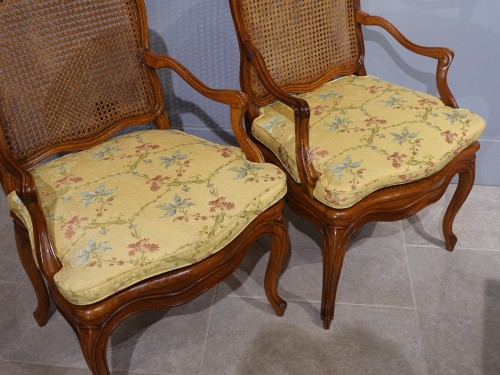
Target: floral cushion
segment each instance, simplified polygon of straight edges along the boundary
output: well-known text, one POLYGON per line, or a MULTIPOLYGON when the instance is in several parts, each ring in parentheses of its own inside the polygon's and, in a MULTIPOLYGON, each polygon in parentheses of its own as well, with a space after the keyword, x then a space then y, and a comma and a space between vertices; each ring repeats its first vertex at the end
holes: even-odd
MULTIPOLYGON (((246 160, 239 148, 218 145, 178 131, 148 130, 125 135, 88 150, 68 155, 35 168, 32 172, 35 177, 39 196, 57 255, 62 263, 62 268, 54 277, 61 293, 73 304, 91 304, 144 279, 200 261, 221 249, 230 242, 259 214, 282 198, 286 191, 286 180, 283 172, 273 165, 252 163, 246 160)), ((31 220, 14 191, 8 197, 11 207, 31 229, 31 220)))
MULTIPOLYGON (((313 165, 320 176, 313 192, 316 199, 334 208, 348 208, 377 189, 418 180, 433 174, 443 168, 453 157, 479 137, 485 127, 485 120, 471 111, 447 107, 436 97, 393 84, 373 76, 348 76, 328 82, 313 92, 297 95, 307 101, 311 109, 310 124, 310 149, 313 165)), ((295 157, 294 113, 290 108, 279 102, 275 102, 260 109, 260 116, 254 120, 252 134, 276 155, 293 178, 300 183, 295 157)))

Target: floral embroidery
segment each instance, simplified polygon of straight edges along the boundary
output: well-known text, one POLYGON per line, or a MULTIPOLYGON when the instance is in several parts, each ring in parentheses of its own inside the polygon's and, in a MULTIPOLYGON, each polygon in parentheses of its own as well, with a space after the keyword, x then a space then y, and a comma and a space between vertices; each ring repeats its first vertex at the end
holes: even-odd
POLYGON ((157 191, 161 188, 162 184, 171 179, 171 177, 158 175, 153 178, 149 179, 148 179, 146 183, 150 186, 151 191, 157 191))
MULTIPOLYGON (((311 112, 309 123, 309 144, 311 160, 319 176, 313 192, 315 198, 331 207, 342 208, 350 206, 377 189, 423 178, 437 172, 462 150, 479 136, 485 123, 478 115, 466 110, 447 107, 436 97, 393 84, 372 76, 346 76, 328 82, 313 92, 296 95, 308 102, 311 112)), ((294 180, 300 183, 296 159, 294 122, 287 108, 276 101, 260 109, 262 115, 253 121, 252 134, 276 155, 294 180), (284 122, 272 136, 262 128, 265 120, 274 116, 285 118, 284 122)))
POLYGON ((352 162, 351 158, 350 154, 342 162, 336 165, 329 167, 329 169, 339 180, 345 173, 350 172, 352 173, 352 170, 357 168, 361 166, 362 162, 352 162))
POLYGON ((98 188, 91 192, 82 192, 80 195, 82 196, 82 200, 85 207, 87 207, 91 204, 96 202, 99 203, 103 203, 105 196, 109 198, 106 200, 109 202, 110 195, 116 190, 114 189, 106 189, 105 183, 101 183, 98 188))
MULTIPOLYGON (((56 253, 64 265, 54 277, 59 289, 67 299, 76 304, 91 304, 146 278, 200 261, 223 248, 260 213, 282 198, 286 190, 286 178, 279 168, 268 164, 255 164, 246 160, 241 150, 234 147, 217 145, 178 131, 140 131, 115 138, 100 146, 65 156, 34 168, 33 173, 56 253), (194 164, 195 156, 202 162, 194 164)), ((27 227, 31 228, 29 215, 24 215, 27 227)))
POLYGON ((394 141, 398 142, 401 145, 406 142, 410 141, 412 139, 417 137, 418 135, 418 133, 410 133, 408 129, 406 128, 405 128, 400 132, 402 133, 392 133, 391 131, 391 135, 394 136, 394 141))
POLYGON ((388 156, 387 159, 392 161, 392 166, 397 169, 401 167, 402 162, 407 158, 407 155, 405 154, 399 154, 398 152, 394 152, 394 153, 388 156))
POLYGON ((187 208, 194 205, 190 198, 186 198, 182 199, 179 195, 175 194, 174 198, 172 203, 164 204, 156 206, 158 208, 162 210, 166 211, 162 217, 171 217, 177 214, 179 211, 185 215, 187 214, 187 208))
POLYGON ((272 117, 267 123, 263 125, 264 129, 266 129, 269 133, 273 133, 273 129, 278 126, 282 124, 284 122, 284 118, 278 117, 274 116, 276 117, 272 117))
POLYGON ((181 177, 186 170, 190 163, 190 159, 187 159, 190 153, 182 154, 180 150, 176 150, 171 156, 160 157, 159 159, 162 160, 161 165, 165 166, 165 168, 169 168, 170 166, 174 165, 178 167, 177 172, 177 176, 181 177))
POLYGON ((82 223, 88 221, 88 217, 80 217, 76 215, 71 218, 71 219, 64 222, 60 227, 64 230, 64 234, 66 238, 70 239, 76 234, 76 230, 80 225, 82 223))
MULTIPOLYGON (((112 249, 110 246, 107 246, 107 242, 96 243, 94 239, 90 238, 88 242, 87 246, 75 253, 68 259, 70 267, 76 267, 82 264, 86 263, 92 258, 98 259, 100 258, 99 254, 105 251, 108 251, 112 249)), ((95 265, 95 264, 88 264, 87 266, 91 267, 95 265)))

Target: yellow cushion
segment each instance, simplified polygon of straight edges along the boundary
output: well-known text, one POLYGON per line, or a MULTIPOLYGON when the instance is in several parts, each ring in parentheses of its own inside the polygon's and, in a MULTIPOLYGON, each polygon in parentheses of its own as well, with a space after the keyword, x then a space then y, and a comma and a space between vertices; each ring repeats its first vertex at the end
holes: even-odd
MULTIPOLYGON (((39 197, 47 220, 51 238, 63 267, 54 277, 61 293, 73 304, 91 304, 144 279, 200 261, 221 249, 230 242, 260 213, 278 201, 286 193, 286 178, 276 166, 248 162, 239 148, 218 145, 178 131, 149 130, 121 136, 91 149, 65 156, 35 168, 32 172, 35 176, 39 197)), ((16 194, 12 192, 8 198, 12 208, 31 229, 30 218, 16 194)))
MULTIPOLYGON (((332 208, 348 208, 377 189, 418 180, 433 174, 443 168, 453 157, 479 137, 485 127, 485 120, 471 111, 447 107, 436 97, 393 84, 373 76, 347 76, 327 83, 313 92, 297 95, 307 101, 311 109, 310 124, 310 150, 313 164, 320 176, 313 193, 315 198, 332 208)), ((252 134, 276 155, 293 178, 300 183, 296 164, 295 151, 294 115, 291 109, 278 101, 260 109, 260 116, 253 122, 252 134)))

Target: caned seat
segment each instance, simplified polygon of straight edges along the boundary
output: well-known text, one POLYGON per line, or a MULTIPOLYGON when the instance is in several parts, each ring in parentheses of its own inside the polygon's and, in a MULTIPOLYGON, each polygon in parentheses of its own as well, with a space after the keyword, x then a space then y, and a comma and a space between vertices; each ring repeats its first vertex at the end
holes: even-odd
POLYGON ((449 48, 420 46, 410 41, 393 25, 383 18, 369 15, 361 10, 360 0, 229 0, 240 48, 240 85, 251 101, 246 119, 247 131, 256 141, 266 159, 281 167, 287 174, 288 187, 287 202, 294 211, 308 219, 319 229, 323 237, 323 277, 321 313, 324 328, 328 329, 334 316, 335 300, 344 258, 351 236, 366 223, 405 219, 441 198, 455 174, 459 175, 458 186, 443 219, 443 232, 447 250, 453 250, 457 240, 452 228, 453 220, 472 188, 475 174, 475 154, 479 148, 478 138, 485 125, 483 119, 469 111, 460 109, 448 86, 447 75, 454 53, 449 48), (437 60, 436 83, 439 98, 389 83, 391 77, 366 76, 363 26, 380 26, 408 50, 437 60))
POLYGON ((243 120, 248 104, 246 95, 236 90, 215 90, 206 86, 173 58, 156 54, 150 49, 145 8, 143 0, 7 0, 0 3, 0 182, 10 205, 19 257, 37 296, 38 304, 33 316, 41 327, 49 320, 50 303, 54 304, 76 333, 85 359, 93 374, 109 374, 106 353, 108 338, 121 321, 144 310, 174 307, 192 300, 231 275, 259 237, 270 236, 270 253, 263 288, 274 312, 282 317, 287 304, 278 295, 277 282, 288 253, 288 235, 283 212, 286 176, 278 167, 265 163, 262 153, 244 131, 243 120), (156 70, 169 68, 206 98, 229 105, 229 120, 239 147, 215 144, 170 128, 161 87, 156 70))

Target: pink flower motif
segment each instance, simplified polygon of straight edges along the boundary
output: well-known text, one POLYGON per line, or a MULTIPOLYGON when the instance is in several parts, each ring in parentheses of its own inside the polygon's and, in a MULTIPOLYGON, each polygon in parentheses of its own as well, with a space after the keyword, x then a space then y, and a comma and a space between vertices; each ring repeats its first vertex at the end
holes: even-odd
POLYGON ((89 219, 86 217, 80 217, 76 215, 71 218, 71 219, 67 221, 62 224, 62 229, 65 229, 65 238, 70 239, 76 234, 76 228, 83 222, 87 221, 89 219))
POLYGON ((314 115, 318 115, 317 116, 322 114, 324 110, 328 108, 328 106, 320 105, 314 106, 316 107, 310 108, 314 111, 314 115))
POLYGON ((418 101, 421 106, 431 105, 435 105, 439 104, 435 101, 430 99, 425 98, 423 99, 418 100, 418 101))
POLYGON ((394 152, 393 154, 388 156, 387 159, 392 161, 392 166, 396 169, 400 168, 402 163, 407 156, 406 154, 399 154, 398 152, 394 152))
POLYGON ((233 150, 231 148, 227 147, 222 147, 224 148, 219 148, 217 151, 220 153, 223 158, 227 158, 231 156, 233 154, 233 150))
POLYGON ((147 142, 135 147, 136 151, 136 153, 140 153, 148 149, 153 150, 157 149, 161 146, 155 144, 149 143, 151 142, 147 142))
POLYGON ((448 130, 444 132, 441 132, 441 135, 444 136, 447 143, 452 144, 454 140, 454 139, 457 135, 457 133, 452 133, 451 130, 448 130))
POLYGON ((311 150, 310 151, 310 155, 311 159, 315 159, 322 158, 326 157, 329 153, 327 150, 323 150, 318 147, 316 147, 311 150))
POLYGON ((83 178, 78 176, 70 175, 69 175, 57 180, 56 181, 56 188, 66 185, 70 183, 77 183, 83 180, 83 178))
POLYGON ((220 197, 215 200, 209 202, 210 208, 210 212, 214 212, 218 209, 225 210, 223 209, 230 210, 235 208, 235 207, 234 203, 226 201, 226 197, 220 197))
POLYGON ((377 124, 385 124, 387 121, 383 119, 380 119, 375 116, 373 116, 363 121, 365 122, 367 126, 369 126, 377 124))
POLYGON ((154 191, 158 191, 160 188, 163 182, 167 181, 171 178, 169 177, 164 177, 160 175, 158 175, 153 178, 150 179, 145 182, 149 185, 151 190, 154 191))
POLYGON ((374 86, 371 86, 367 88, 366 89, 370 92, 368 93, 375 94, 376 94, 381 87, 373 85, 374 86))
POLYGON ((154 252, 160 250, 159 245, 153 243, 149 243, 149 239, 148 238, 144 238, 136 242, 131 244, 127 246, 130 250, 128 254, 131 257, 136 255, 136 253, 149 251, 150 252, 154 252))

